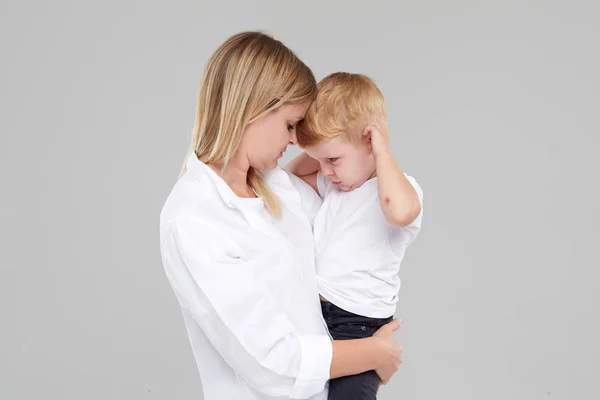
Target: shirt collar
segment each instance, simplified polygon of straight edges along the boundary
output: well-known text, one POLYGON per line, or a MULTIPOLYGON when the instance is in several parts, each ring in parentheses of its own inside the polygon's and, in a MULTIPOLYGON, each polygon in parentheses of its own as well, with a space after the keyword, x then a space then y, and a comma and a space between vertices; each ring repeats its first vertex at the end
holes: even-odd
POLYGON ((186 165, 187 172, 196 180, 204 183, 208 181, 212 182, 224 203, 231 208, 239 208, 241 200, 232 190, 227 184, 214 170, 198 159, 195 153, 192 153, 188 158, 186 165))

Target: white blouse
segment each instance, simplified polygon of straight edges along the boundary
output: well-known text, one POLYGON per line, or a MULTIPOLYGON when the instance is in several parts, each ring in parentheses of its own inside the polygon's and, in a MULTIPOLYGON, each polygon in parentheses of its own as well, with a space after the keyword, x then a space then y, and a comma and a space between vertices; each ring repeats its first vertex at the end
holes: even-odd
POLYGON ((321 314, 317 287, 311 219, 321 203, 317 195, 300 180, 278 168, 265 174, 267 181, 282 203, 282 217, 274 220, 265 210, 262 198, 240 199, 215 172, 192 155, 187 161, 187 172, 175 185, 162 210, 160 218, 161 255, 166 274, 180 304, 193 352, 197 361, 206 400, 249 399, 326 399, 332 352, 332 343, 321 314))

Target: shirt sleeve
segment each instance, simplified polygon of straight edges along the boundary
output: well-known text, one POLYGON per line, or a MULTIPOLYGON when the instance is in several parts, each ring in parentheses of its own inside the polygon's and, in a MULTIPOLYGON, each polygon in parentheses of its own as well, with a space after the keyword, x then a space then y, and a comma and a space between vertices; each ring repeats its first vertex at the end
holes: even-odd
POLYGON ((331 184, 329 180, 323 176, 322 172, 318 170, 317 175, 317 185, 319 192, 320 198, 324 198, 328 191, 331 184))
POLYGON ((332 344, 328 335, 305 335, 297 334, 293 325, 282 308, 263 283, 257 280, 255 272, 257 265, 243 254, 234 242, 206 223, 194 217, 170 221, 163 233, 161 251, 166 273, 182 308, 202 330, 225 361, 254 389, 267 395, 295 398, 308 398, 323 390, 328 379, 332 355, 332 344))
POLYGON ((322 205, 323 201, 311 186, 300 178, 286 171, 290 181, 300 195, 302 206, 312 224, 317 213, 322 205))

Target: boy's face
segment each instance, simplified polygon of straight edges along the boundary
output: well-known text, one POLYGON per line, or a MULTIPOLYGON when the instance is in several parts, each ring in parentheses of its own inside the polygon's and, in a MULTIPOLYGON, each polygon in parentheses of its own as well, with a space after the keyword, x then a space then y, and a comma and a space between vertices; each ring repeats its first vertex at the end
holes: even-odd
POLYGON ((313 158, 319 161, 322 174, 332 182, 338 190, 345 191, 351 191, 360 186, 366 181, 375 175, 375 161, 368 138, 364 137, 357 140, 344 140, 344 138, 337 136, 325 142, 310 146, 308 146, 304 149, 307 154, 313 158))

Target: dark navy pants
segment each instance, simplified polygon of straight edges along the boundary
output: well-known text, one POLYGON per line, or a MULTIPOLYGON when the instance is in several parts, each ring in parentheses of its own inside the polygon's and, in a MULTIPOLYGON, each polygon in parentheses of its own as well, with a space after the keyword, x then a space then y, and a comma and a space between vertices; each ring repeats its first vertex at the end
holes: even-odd
MULTIPOLYGON (((365 338, 370 337, 382 326, 392 321, 394 317, 379 319, 366 317, 351 313, 340 308, 329 302, 321 301, 321 306, 324 318, 331 334, 334 340, 344 340, 365 338)), ((328 400, 376 400, 380 380, 375 371, 369 371, 361 374, 337 378, 330 381, 328 400)))

